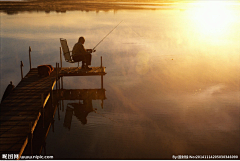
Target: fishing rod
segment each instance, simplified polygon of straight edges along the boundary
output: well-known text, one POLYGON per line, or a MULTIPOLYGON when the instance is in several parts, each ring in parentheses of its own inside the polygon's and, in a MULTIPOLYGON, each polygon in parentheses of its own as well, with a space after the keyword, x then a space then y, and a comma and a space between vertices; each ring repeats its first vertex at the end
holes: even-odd
POLYGON ((101 41, 92 49, 94 51, 97 46, 109 35, 112 31, 120 25, 123 20, 119 23, 119 24, 112 29, 101 41))

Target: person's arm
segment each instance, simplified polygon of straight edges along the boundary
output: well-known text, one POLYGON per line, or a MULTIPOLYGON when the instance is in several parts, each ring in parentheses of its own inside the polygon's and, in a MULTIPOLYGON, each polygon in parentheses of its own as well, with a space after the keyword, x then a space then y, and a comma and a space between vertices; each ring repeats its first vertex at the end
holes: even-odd
POLYGON ((86 49, 87 52, 92 53, 94 51, 91 49, 86 49))
POLYGON ((79 49, 81 54, 87 54, 88 52, 87 51, 81 43, 80 48, 81 49, 79 49))

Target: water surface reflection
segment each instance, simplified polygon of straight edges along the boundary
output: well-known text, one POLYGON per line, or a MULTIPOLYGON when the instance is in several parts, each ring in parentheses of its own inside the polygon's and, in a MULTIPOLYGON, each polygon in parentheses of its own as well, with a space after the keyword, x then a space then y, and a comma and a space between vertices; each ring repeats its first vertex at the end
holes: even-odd
MULTIPOLYGON (((64 121, 64 127, 67 127, 70 131, 72 119, 73 113, 83 125, 86 124, 87 124, 87 117, 90 112, 94 112, 97 113, 97 107, 95 110, 93 107, 92 101, 98 99, 102 101, 101 104, 102 109, 103 107, 103 100, 107 99, 106 98, 105 93, 105 89, 85 89, 79 90, 76 89, 72 90, 61 90, 61 95, 60 99, 63 100, 77 100, 77 103, 76 101, 67 103, 67 107, 65 116, 64 121)), ((64 112, 64 107, 62 107, 63 109, 64 112)), ((64 103, 61 104, 64 105, 64 103)))

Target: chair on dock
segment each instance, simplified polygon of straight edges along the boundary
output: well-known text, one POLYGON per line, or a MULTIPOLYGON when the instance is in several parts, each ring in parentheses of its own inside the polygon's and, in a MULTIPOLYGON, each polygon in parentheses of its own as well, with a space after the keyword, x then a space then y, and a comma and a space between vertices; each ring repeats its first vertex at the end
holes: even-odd
MULTIPOLYGON (((62 47, 63 54, 66 62, 72 63, 76 63, 73 59, 73 57, 71 53, 73 51, 69 51, 69 46, 68 48, 67 40, 62 38, 60 38, 60 42, 62 47)), ((78 68, 79 66, 79 62, 81 61, 78 61, 78 68)))

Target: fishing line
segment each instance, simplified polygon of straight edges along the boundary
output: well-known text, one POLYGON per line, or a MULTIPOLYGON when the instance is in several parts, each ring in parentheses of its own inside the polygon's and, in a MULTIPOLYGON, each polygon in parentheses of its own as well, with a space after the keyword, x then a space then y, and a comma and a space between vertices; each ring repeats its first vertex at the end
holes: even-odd
POLYGON ((149 44, 148 43, 144 38, 143 40, 143 36, 142 36, 135 31, 133 31, 135 30, 131 28, 133 27, 131 27, 125 22, 124 22, 126 26, 130 29, 131 29, 131 31, 137 35, 139 37, 140 37, 141 40, 144 41, 145 44, 149 44))
POLYGON ((119 24, 112 29, 101 41, 91 50, 95 50, 95 48, 109 35, 110 33, 111 35, 111 32, 115 29, 121 24, 123 20, 119 23, 119 24))

